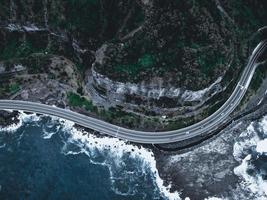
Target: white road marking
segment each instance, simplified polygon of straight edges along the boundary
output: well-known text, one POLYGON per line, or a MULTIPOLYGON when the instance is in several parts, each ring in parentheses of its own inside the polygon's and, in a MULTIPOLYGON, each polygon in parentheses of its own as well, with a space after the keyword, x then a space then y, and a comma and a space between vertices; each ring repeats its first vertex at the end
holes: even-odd
POLYGON ((119 126, 116 132, 116 136, 117 136, 120 129, 120 128, 119 126))

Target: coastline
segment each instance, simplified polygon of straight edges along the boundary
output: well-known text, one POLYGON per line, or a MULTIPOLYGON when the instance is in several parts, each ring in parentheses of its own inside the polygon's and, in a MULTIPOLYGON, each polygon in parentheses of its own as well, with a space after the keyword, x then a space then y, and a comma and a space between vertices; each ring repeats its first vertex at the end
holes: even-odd
MULTIPOLYGON (((66 152, 66 154, 75 154, 84 153, 87 151, 81 150, 88 145, 90 150, 97 149, 101 151, 106 150, 111 154, 121 157, 125 154, 131 154, 134 159, 142 159, 145 165, 149 166, 152 173, 154 173, 154 179, 155 183, 160 190, 163 196, 170 200, 187 199, 193 200, 199 197, 197 192, 198 188, 195 184, 194 186, 195 190, 189 188, 185 188, 188 183, 186 183, 187 175, 188 173, 181 175, 179 171, 183 172, 183 168, 179 168, 184 164, 187 170, 189 165, 192 169, 194 168, 192 164, 194 160, 201 166, 202 164, 198 163, 198 159, 202 157, 204 160, 208 158, 200 155, 203 154, 210 155, 210 153, 219 152, 220 156, 216 158, 217 162, 225 155, 233 155, 227 148, 233 149, 234 139, 230 136, 235 134, 235 138, 238 137, 240 132, 244 131, 249 124, 255 114, 249 117, 249 115, 242 123, 238 122, 233 126, 228 128, 214 138, 208 140, 197 147, 190 148, 182 152, 170 153, 165 154, 157 152, 153 147, 140 145, 137 145, 104 135, 93 133, 78 126, 78 127, 72 122, 54 117, 49 117, 55 122, 59 122, 67 132, 71 132, 72 138, 76 145, 79 144, 81 148, 80 152, 66 152), (218 146, 218 141, 230 143, 227 147, 223 147, 224 143, 218 146), (218 149, 210 147, 216 145, 218 149), (171 185, 166 186, 166 183, 171 183, 171 185), (199 156, 194 158, 194 154, 199 156), (172 180, 172 176, 176 181, 172 180), (187 157, 189 162, 186 161, 187 157)), ((40 121, 40 118, 48 116, 31 113, 18 112, 17 121, 16 123, 11 123, 0 130, 11 133, 14 132, 26 123, 30 121, 40 121)), ((210 200, 223 198, 229 195, 234 191, 228 191, 226 196, 216 196, 217 191, 212 194, 214 195, 203 196, 203 199, 210 200)), ((230 169, 228 168, 228 173, 233 174, 238 166, 238 161, 233 160, 230 169)), ((48 133, 43 136, 44 139, 50 139, 54 133, 48 133)), ((240 179, 235 177, 228 179, 233 180, 232 184, 237 184, 240 179)), ((229 189, 228 184, 225 188, 225 192, 229 189)), ((205 175, 205 169, 203 168, 203 172, 205 175)), ((219 190, 223 190, 221 185, 219 190)), ((208 186, 205 190, 209 191, 208 186)), ((214 168, 218 170, 215 166, 214 168)))
MULTIPOLYGON (((49 117, 55 122, 58 121, 60 125, 64 127, 65 131, 70 132, 72 136, 73 141, 80 143, 81 147, 88 146, 90 150, 97 149, 101 151, 107 150, 118 157, 123 157, 123 155, 131 154, 131 158, 142 160, 144 166, 149 166, 150 170, 154 177, 154 183, 164 197, 171 200, 180 200, 180 195, 177 191, 172 192, 170 191, 171 185, 166 186, 163 179, 160 178, 158 170, 156 166, 156 162, 154 154, 150 148, 139 145, 130 144, 125 141, 115 138, 107 137, 102 135, 99 137, 93 133, 89 132, 89 131, 79 127, 75 127, 75 125, 73 122, 55 117, 49 117)), ((3 127, 0 127, 0 131, 11 133, 16 131, 26 123, 30 121, 39 121, 43 117, 48 117, 44 115, 40 116, 36 114, 27 114, 23 112, 18 112, 17 121, 16 123, 11 123, 7 126, 3 127)), ((44 139, 49 139, 54 135, 50 133, 50 134, 43 135, 44 139)), ((68 155, 75 152, 66 152, 68 155)), ((85 153, 82 149, 80 153, 85 153)), ((109 169, 111 173, 111 177, 113 172, 109 169)))

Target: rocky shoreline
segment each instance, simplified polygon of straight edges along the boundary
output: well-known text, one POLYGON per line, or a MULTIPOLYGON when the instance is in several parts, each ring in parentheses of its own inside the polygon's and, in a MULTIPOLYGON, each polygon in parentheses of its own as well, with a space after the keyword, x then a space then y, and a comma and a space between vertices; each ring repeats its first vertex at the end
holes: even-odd
POLYGON ((11 126, 11 125, 19 123, 19 118, 18 120, 19 113, 18 111, 14 111, 12 112, 0 110, 0 126, 3 127, 11 126))
MULTIPOLYGON (((249 0, 245 3, 239 0, 167 1, 156 0, 112 1, 97 1, 31 0, 19 1, 3 1, 1 5, 0 22, 0 99, 11 99, 38 102, 65 108, 115 124, 132 129, 155 131, 178 129, 195 123, 208 116, 227 100, 233 89, 250 53, 261 36, 254 33, 266 23, 266 2, 258 0, 249 0)), ((245 99, 235 113, 217 130, 209 135, 200 136, 188 141, 164 145, 143 145, 154 152, 158 170, 166 185, 171 184, 174 191, 180 191, 183 198, 188 197, 192 200, 204 199, 213 196, 226 197, 235 195, 233 191, 238 191, 240 180, 233 172, 238 163, 233 156, 233 147, 239 136, 253 120, 257 120, 266 115, 267 109, 266 89, 267 85, 266 71, 262 70, 255 74, 255 79, 245 99)), ((19 112, 0 111, 0 128, 19 123, 19 112)), ((104 136, 96 132, 99 137, 104 136)), ((249 198, 243 195, 242 199, 249 198)))
POLYGON ((238 195, 242 196, 242 199, 252 199, 250 195, 246 196, 247 191, 241 188, 241 180, 234 174, 234 170, 240 163, 237 162, 234 157, 234 145, 238 140, 241 133, 245 131, 251 122, 256 121, 267 115, 267 98, 265 94, 267 87, 264 83, 256 95, 252 97, 250 101, 246 104, 247 106, 245 109, 235 114, 238 118, 233 122, 220 131, 219 131, 211 137, 195 145, 191 143, 186 143, 186 148, 179 148, 176 150, 179 144, 174 144, 170 146, 166 145, 167 151, 165 151, 160 148, 154 148, 155 156, 157 163, 157 167, 162 178, 168 183, 172 183, 172 190, 181 191, 181 198, 190 197, 190 200, 197 200, 217 196, 215 197, 235 199, 238 195), (260 104, 258 104, 260 98, 262 99, 260 104), (256 110, 255 105, 259 105, 256 110))
MULTIPOLYGON (((167 183, 172 185, 171 191, 180 191, 182 198, 188 197, 192 200, 204 199, 213 196, 225 197, 233 195, 236 186, 241 182, 233 173, 234 168, 238 165, 237 161, 233 158, 233 146, 242 131, 245 131, 250 122, 259 119, 267 114, 267 99, 265 96, 260 105, 257 109, 238 119, 209 139, 205 140, 197 145, 189 146, 193 143, 188 143, 186 148, 182 148, 178 150, 165 151, 155 146, 145 145, 146 148, 150 148, 154 153, 160 177, 167 183)), ((18 122, 18 112, 1 111, 0 114, 1 122, 1 126, 8 126, 18 122)), ((253 109, 258 100, 263 94, 259 92, 256 96, 254 96, 248 104, 247 108, 239 113, 240 115, 246 111, 253 109)), ((262 88, 258 91, 265 91, 266 86, 262 84, 262 88)), ((99 137, 104 137, 100 133, 99 137)), ((80 129, 84 129, 81 127, 76 127, 80 129)), ((86 130, 90 132, 92 130, 86 130)))

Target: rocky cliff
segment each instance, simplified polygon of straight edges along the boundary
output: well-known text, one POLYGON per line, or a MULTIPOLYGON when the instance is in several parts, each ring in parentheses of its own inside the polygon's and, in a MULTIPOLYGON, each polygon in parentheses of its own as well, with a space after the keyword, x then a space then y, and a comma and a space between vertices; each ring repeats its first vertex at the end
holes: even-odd
MULTIPOLYGON (((30 60, 26 58, 39 53, 66 57, 73 62, 87 86, 79 89, 80 93, 92 98, 94 104, 103 107, 115 107, 142 115, 180 117, 195 116, 220 101, 227 99, 227 95, 223 95, 225 90, 230 94, 232 86, 246 62, 251 46, 246 40, 266 22, 266 2, 259 0, 231 0, 227 1, 221 0, 204 1, 172 0, 163 1, 157 0, 112 1, 106 0, 92 0, 88 1, 78 0, 43 0, 11 1, 0 0, 0 60, 17 64, 14 59, 30 60), (219 100, 220 94, 224 98, 219 100)), ((42 65, 39 61, 34 63, 42 65)))

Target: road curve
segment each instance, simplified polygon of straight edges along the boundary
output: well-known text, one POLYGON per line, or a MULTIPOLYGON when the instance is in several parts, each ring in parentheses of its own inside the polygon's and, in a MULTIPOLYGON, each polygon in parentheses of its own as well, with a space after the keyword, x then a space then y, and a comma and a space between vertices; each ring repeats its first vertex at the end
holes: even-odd
POLYGON ((209 133, 217 129, 227 118, 240 103, 245 94, 250 83, 256 68, 257 67, 256 62, 259 57, 265 51, 267 44, 267 40, 260 42, 253 52, 249 59, 248 63, 243 72, 233 92, 227 101, 214 113, 200 122, 178 130, 158 132, 152 132, 138 131, 124 128, 87 116, 65 109, 60 108, 43 104, 16 100, 0 100, 0 109, 5 110, 5 109, 26 111, 55 116, 72 121, 82 126, 92 129, 101 133, 120 138, 126 140, 139 143, 161 144, 181 141, 209 133))

